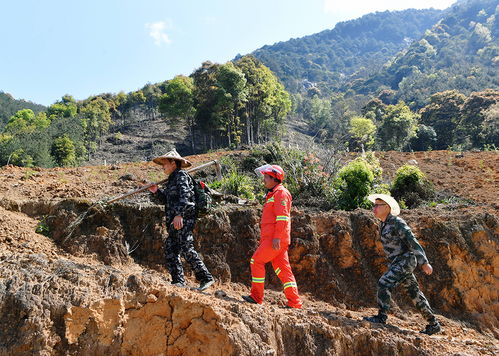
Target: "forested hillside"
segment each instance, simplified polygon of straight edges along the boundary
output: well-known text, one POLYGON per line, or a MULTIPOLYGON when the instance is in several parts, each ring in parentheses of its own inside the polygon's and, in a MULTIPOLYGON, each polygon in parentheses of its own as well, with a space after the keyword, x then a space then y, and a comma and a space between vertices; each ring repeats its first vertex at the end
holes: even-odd
POLYGON ((493 149, 499 146, 499 90, 498 64, 499 52, 497 16, 499 12, 495 0, 472 0, 459 2, 444 12, 440 21, 426 31, 424 35, 391 59, 379 71, 371 73, 369 77, 353 76, 332 94, 323 91, 320 83, 312 83, 293 95, 296 106, 295 114, 307 122, 311 134, 327 142, 337 145, 344 145, 351 149, 369 148, 378 150, 477 149, 493 149))
POLYGON ((291 92, 300 91, 307 82, 317 83, 322 91, 330 92, 336 91, 346 82, 359 77, 365 77, 378 71, 384 63, 403 49, 408 47, 411 42, 420 38, 423 33, 437 22, 444 13, 439 10, 411 10, 372 13, 357 19, 339 23, 332 30, 326 30, 316 34, 263 47, 251 53, 274 72, 291 92))
POLYGON ((497 1, 491 0, 482 0, 478 1, 465 1, 458 3, 446 11, 445 15, 442 20, 427 30, 422 38, 414 41, 408 49, 401 52, 380 71, 372 75, 366 80, 353 81, 346 85, 342 90, 354 89, 357 93, 368 94, 379 92, 383 88, 388 88, 396 91, 394 100, 403 100, 413 108, 419 108, 428 103, 430 96, 436 92, 448 90, 457 90, 464 94, 469 94, 474 91, 479 91, 485 88, 499 89, 499 42, 498 38, 499 30, 498 16, 499 12, 497 1))
POLYGON ((499 147, 498 8, 494 0, 462 0, 445 11, 429 10, 410 10, 370 14, 357 19, 338 24, 334 29, 262 48, 249 55, 222 64, 205 61, 188 76, 182 75, 154 84, 149 83, 139 90, 128 93, 104 93, 77 101, 69 94, 47 108, 29 102, 13 100, 8 94, 0 93, 0 165, 11 164, 23 166, 73 166, 88 162, 95 163, 146 160, 174 146, 184 155, 216 149, 237 148, 289 138, 292 130, 303 136, 290 140, 293 144, 304 145, 304 135, 335 150, 426 150, 441 149, 464 150, 495 150, 499 147))
POLYGON ((68 166, 77 165, 99 156, 100 149, 106 141, 116 146, 127 156, 137 160, 146 160, 174 145, 187 147, 183 154, 227 147, 238 147, 243 144, 263 143, 281 132, 285 117, 291 109, 291 99, 288 93, 270 70, 252 57, 243 57, 237 61, 221 64, 205 62, 189 76, 180 75, 170 80, 156 84, 147 84, 140 90, 126 94, 122 92, 117 94, 104 93, 79 101, 68 95, 38 114, 30 109, 22 109, 12 115, 0 134, 0 165, 9 164, 24 166, 68 166), (163 132, 158 132, 158 125, 150 126, 151 122, 161 119, 168 126, 160 125, 163 132), (135 142, 131 137, 147 136, 151 142, 135 142), (181 133, 187 127, 188 137, 183 137, 181 133), (132 145, 124 145, 130 140, 132 145))
POLYGON ((30 109, 37 113, 46 109, 43 105, 36 104, 28 101, 22 100, 17 100, 13 98, 10 94, 0 91, 0 132, 7 122, 11 116, 21 109, 30 109))

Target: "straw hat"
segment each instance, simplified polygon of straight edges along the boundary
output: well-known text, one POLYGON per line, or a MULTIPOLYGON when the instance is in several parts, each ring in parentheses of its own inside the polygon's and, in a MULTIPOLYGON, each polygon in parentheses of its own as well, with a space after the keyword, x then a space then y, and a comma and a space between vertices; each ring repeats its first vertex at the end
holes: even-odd
POLYGON ((181 157, 178 152, 174 149, 165 154, 157 157, 152 160, 155 163, 159 165, 163 165, 163 164, 166 160, 171 159, 182 162, 181 163, 181 167, 183 168, 187 168, 193 165, 192 164, 191 162, 181 157))
POLYGON ((373 194, 368 196, 368 198, 371 202, 375 203, 375 199, 379 199, 383 201, 389 205, 391 209, 391 215, 396 216, 400 214, 400 209, 399 205, 396 200, 392 197, 386 194, 373 194))

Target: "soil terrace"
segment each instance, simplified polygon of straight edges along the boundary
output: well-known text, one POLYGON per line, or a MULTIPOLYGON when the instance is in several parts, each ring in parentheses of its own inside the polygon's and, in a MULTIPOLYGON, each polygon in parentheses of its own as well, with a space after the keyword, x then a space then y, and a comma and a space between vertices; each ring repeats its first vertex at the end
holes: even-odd
MULTIPOLYGON (((368 355, 378 354, 411 355, 490 355, 499 353, 497 340, 499 311, 496 303, 490 307, 486 327, 478 327, 476 321, 440 316, 445 332, 431 337, 422 336, 417 332, 424 323, 420 315, 403 303, 395 309, 388 327, 374 326, 361 321, 362 316, 373 314, 375 303, 353 307, 348 303, 322 297, 305 286, 303 296, 305 307, 302 311, 280 309, 284 298, 278 288, 268 288, 264 306, 254 306, 241 303, 241 295, 248 293, 248 283, 238 276, 248 272, 232 271, 233 276, 217 276, 219 280, 212 289, 204 293, 169 286, 163 267, 156 264, 142 264, 126 255, 103 262, 98 253, 74 252, 60 241, 34 232, 43 216, 40 212, 59 201, 71 198, 88 205, 96 201, 119 195, 136 188, 141 180, 156 181, 163 178, 158 167, 151 163, 142 162, 108 166, 93 166, 73 168, 33 169, 8 166, 0 169, 0 182, 0 295, 5 292, 0 302, 4 321, 0 322, 0 355, 83 355, 98 354, 151 355, 213 354, 222 355, 302 355, 311 352, 315 354, 368 355), (38 295, 41 303, 25 308, 20 294, 8 294, 9 289, 18 292, 31 286, 33 295, 38 295), (44 294, 51 296, 51 302, 43 302, 44 294), (21 320, 17 312, 26 314, 21 320), (32 316, 27 310, 37 311, 32 316)), ((469 207, 457 206, 452 209, 490 216, 497 221, 499 204, 499 154, 495 152, 465 152, 434 151, 412 153, 378 152, 386 181, 391 179, 396 169, 413 159, 438 189, 475 202, 469 207)), ((491 279, 490 299, 498 294, 497 253, 499 226, 492 229, 492 241, 489 235, 474 235, 477 245, 490 244, 486 253, 494 263, 484 266, 491 279)), ((437 207, 409 212, 409 222, 441 217, 445 221, 446 207, 437 207)), ((296 272, 307 271, 310 259, 301 245, 294 245, 290 251, 291 260, 296 262, 296 272)), ((232 152, 217 152, 187 157, 196 165, 218 158, 232 152)), ((113 243, 109 228, 97 228, 97 234, 113 243)), ((312 216, 317 222, 313 233, 320 233, 322 220, 312 216)), ((134 204, 148 205, 148 197, 135 199, 134 204)), ((456 261, 457 274, 465 275, 464 266, 456 261)), ((303 220, 309 216, 304 211, 298 213, 303 220)), ((339 259, 339 264, 352 263, 339 259)), ((414 228, 419 232, 422 225, 414 228)))

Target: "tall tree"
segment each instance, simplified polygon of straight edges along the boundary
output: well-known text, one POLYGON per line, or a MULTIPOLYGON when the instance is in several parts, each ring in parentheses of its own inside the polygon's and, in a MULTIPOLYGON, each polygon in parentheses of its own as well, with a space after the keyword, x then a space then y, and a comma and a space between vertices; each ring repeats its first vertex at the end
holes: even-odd
POLYGON ((195 151, 195 140, 194 129, 195 123, 194 119, 196 112, 194 105, 194 82, 192 78, 179 75, 166 83, 165 92, 161 97, 159 103, 159 111, 167 116, 171 125, 175 125, 181 118, 188 126, 191 139, 191 147, 193 154, 195 151))
POLYGON ((195 121, 196 125, 202 133, 204 140, 204 147, 208 149, 213 149, 217 143, 218 137, 215 137, 215 133, 223 129, 220 117, 215 114, 215 107, 217 103, 218 93, 218 86, 216 77, 218 69, 220 65, 206 60, 191 76, 194 82, 194 105, 196 109, 195 121))
POLYGON ((20 134, 27 133, 31 133, 37 130, 42 130, 46 128, 50 125, 50 121, 48 120, 46 115, 43 111, 36 116, 31 109, 24 109, 20 110, 10 118, 4 130, 5 132, 10 133, 15 135, 20 134))
POLYGON ((239 69, 231 62, 227 62, 219 67, 216 78, 218 84, 217 107, 221 117, 224 119, 224 125, 226 128, 227 137, 229 146, 233 144, 239 146, 241 139, 239 110, 243 107, 247 99, 248 90, 246 85, 247 81, 243 72, 239 69))
POLYGON ((430 104, 429 104, 420 110, 421 118, 421 123, 427 126, 431 126, 435 131, 437 140, 433 148, 438 149, 446 149, 454 143, 454 136, 456 127, 460 119, 462 106, 466 98, 464 95, 455 90, 451 90, 433 94, 430 98, 430 104))
POLYGON ((95 144, 100 140, 100 144, 102 144, 102 138, 109 130, 110 125, 112 124, 111 115, 108 103, 101 97, 95 97, 82 103, 79 114, 85 133, 87 143, 87 147, 89 153, 96 148, 95 144))
POLYGON ((372 146, 375 141, 375 137, 376 127, 374 123, 370 119, 361 117, 353 117, 350 121, 350 129, 349 131, 352 136, 358 143, 363 152, 364 148, 368 148, 372 146))
POLYGON ((291 107, 291 100, 284 88, 279 82, 277 78, 270 70, 258 60, 251 56, 244 56, 237 61, 236 65, 244 74, 247 80, 247 100, 245 104, 243 115, 245 119, 246 142, 250 145, 257 143, 262 139, 261 130, 265 123, 281 121, 284 116, 288 113, 291 107))
POLYGON ((75 146, 71 139, 65 136, 63 136, 55 139, 52 146, 52 155, 54 159, 59 166, 71 166, 75 165, 77 161, 76 157, 76 153, 75 146))
POLYGON ((396 105, 388 105, 382 122, 378 129, 377 137, 378 136, 377 142, 380 147, 385 150, 402 150, 413 136, 415 135, 418 121, 418 115, 412 112, 404 102, 400 102, 396 105))
POLYGON ((77 104, 75 100, 72 96, 64 95, 61 100, 55 103, 49 107, 47 111, 47 115, 51 121, 52 120, 64 117, 72 117, 76 116, 77 112, 77 104))
POLYGON ((150 118, 155 119, 159 104, 161 98, 163 94, 158 84, 152 84, 148 83, 140 90, 144 93, 145 100, 144 104, 146 112, 150 117, 150 118))
POLYGON ((461 138, 469 139, 474 148, 482 148, 484 144, 487 144, 486 140, 487 136, 487 130, 484 126, 486 119, 485 112, 492 106, 499 102, 499 91, 490 89, 484 91, 472 93, 466 100, 463 106, 461 120, 458 125, 458 129, 461 138))

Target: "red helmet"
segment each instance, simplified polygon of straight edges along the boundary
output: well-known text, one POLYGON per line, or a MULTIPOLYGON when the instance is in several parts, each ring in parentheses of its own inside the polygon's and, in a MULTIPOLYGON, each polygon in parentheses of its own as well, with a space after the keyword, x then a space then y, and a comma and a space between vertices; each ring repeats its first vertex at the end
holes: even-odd
POLYGON ((271 165, 267 164, 265 165, 260 167, 255 170, 259 172, 262 174, 266 174, 279 180, 282 182, 284 180, 284 176, 285 174, 282 168, 278 165, 271 165))

